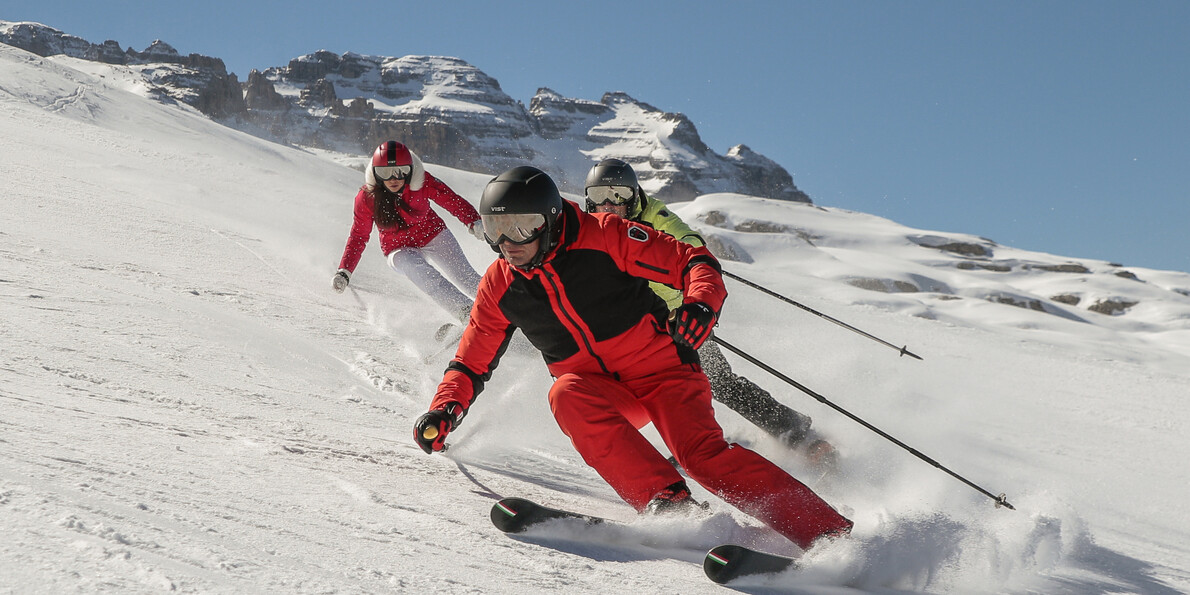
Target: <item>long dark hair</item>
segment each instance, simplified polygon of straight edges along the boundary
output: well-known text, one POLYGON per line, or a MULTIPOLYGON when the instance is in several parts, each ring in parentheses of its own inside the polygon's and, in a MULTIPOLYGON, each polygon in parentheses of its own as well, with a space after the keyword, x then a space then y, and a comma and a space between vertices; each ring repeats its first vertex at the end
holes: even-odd
POLYGON ((384 183, 378 181, 375 185, 367 189, 374 199, 375 206, 374 213, 376 225, 380 228, 391 228, 395 227, 402 230, 407 229, 411 226, 405 219, 403 212, 408 210, 408 206, 401 196, 408 187, 408 182, 403 186, 400 193, 394 193, 387 188, 384 183))

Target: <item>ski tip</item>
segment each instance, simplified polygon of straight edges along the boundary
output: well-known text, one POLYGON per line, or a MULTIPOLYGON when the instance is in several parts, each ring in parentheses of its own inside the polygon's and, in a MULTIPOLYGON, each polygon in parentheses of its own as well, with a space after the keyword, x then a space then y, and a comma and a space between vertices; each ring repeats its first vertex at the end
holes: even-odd
POLYGON ((521 513, 537 506, 530 501, 520 498, 504 498, 495 503, 492 507, 490 514, 490 518, 493 524, 500 530, 507 533, 517 533, 522 531, 526 528, 521 513))
POLYGON ((492 507, 490 514, 491 522, 501 531, 507 533, 521 533, 536 525, 553 520, 567 520, 580 522, 587 526, 602 524, 607 521, 602 518, 566 510, 550 508, 526 499, 512 497, 499 500, 492 507))
POLYGON ((762 552, 736 545, 720 545, 708 551, 703 564, 705 574, 713 583, 724 584, 746 575, 778 573, 797 565, 794 559, 762 552))
POLYGON ((711 581, 720 584, 724 584, 733 578, 732 565, 738 553, 739 547, 730 545, 720 545, 707 552, 703 565, 704 572, 711 581))

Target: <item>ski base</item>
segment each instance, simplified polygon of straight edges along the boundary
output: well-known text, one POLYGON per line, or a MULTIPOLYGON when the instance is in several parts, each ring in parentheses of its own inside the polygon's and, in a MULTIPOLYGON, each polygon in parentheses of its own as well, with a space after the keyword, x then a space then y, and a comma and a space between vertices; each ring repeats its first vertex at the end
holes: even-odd
POLYGON ((612 522, 599 517, 563 510, 546 507, 526 499, 511 497, 502 499, 494 504, 491 510, 490 517, 496 528, 505 533, 520 533, 535 525, 548 521, 558 519, 569 519, 583 522, 586 526, 608 523, 612 522))
POLYGON ((740 577, 750 575, 779 573, 796 566, 796 559, 763 552, 736 545, 721 545, 709 550, 703 564, 704 571, 710 580, 719 584, 724 584, 740 577))

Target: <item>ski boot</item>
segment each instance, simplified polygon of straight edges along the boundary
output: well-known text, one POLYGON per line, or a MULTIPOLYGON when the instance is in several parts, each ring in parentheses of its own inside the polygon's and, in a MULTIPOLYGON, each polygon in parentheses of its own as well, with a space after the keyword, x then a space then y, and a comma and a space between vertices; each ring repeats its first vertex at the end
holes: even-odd
POLYGON ((668 516, 677 514, 686 515, 705 515, 709 509, 709 503, 699 502, 693 498, 687 484, 683 481, 679 481, 665 488, 651 499, 642 513, 652 515, 663 515, 668 516))

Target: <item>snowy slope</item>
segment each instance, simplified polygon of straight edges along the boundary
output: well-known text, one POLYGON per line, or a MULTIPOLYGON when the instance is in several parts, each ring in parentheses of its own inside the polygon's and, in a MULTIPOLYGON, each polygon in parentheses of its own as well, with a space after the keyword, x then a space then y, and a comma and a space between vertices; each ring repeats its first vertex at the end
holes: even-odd
MULTIPOLYGON (((334 294, 329 284, 350 224, 350 201, 363 176, 329 156, 271 144, 213 124, 198 113, 149 101, 118 69, 61 57, 45 59, 0 44, 0 435, 0 592, 493 593, 723 592, 696 568, 704 550, 724 539, 792 553, 795 548, 701 490, 716 514, 706 521, 640 521, 627 538, 660 546, 585 546, 556 533, 516 540, 493 530, 486 517, 496 495, 520 495, 626 520, 635 516, 574 453, 550 417, 544 396, 550 381, 539 358, 523 345, 511 350, 444 456, 426 456, 411 442, 411 421, 425 409, 447 359, 430 336, 447 317, 386 268, 373 241, 346 294, 334 294)), ((806 570, 749 589, 827 593, 877 591, 1090 593, 1190 591, 1186 394, 1190 394, 1190 274, 1129 268, 1136 280, 1117 275, 1119 266, 1019 251, 959 234, 914 230, 865 214, 734 195, 708 195, 674 209, 742 257, 725 268, 922 355, 918 362, 732 281, 719 334, 992 492, 1007 492, 1012 512, 742 361, 735 368, 810 415, 844 454, 839 476, 822 480, 729 410, 719 415, 730 437, 778 460, 857 521, 853 538, 809 553, 806 570), (1138 303, 1114 316, 1087 309, 1104 299, 1138 303), (933 248, 954 241, 990 248, 978 257, 933 248), (1052 272, 1038 267, 1074 263, 1087 273, 1052 272), (1079 296, 1076 306, 1053 301, 1055 294, 1079 296)), ((467 198, 476 199, 487 177, 430 165, 430 169, 467 198)), ((495 255, 449 222, 477 269, 495 255)))

